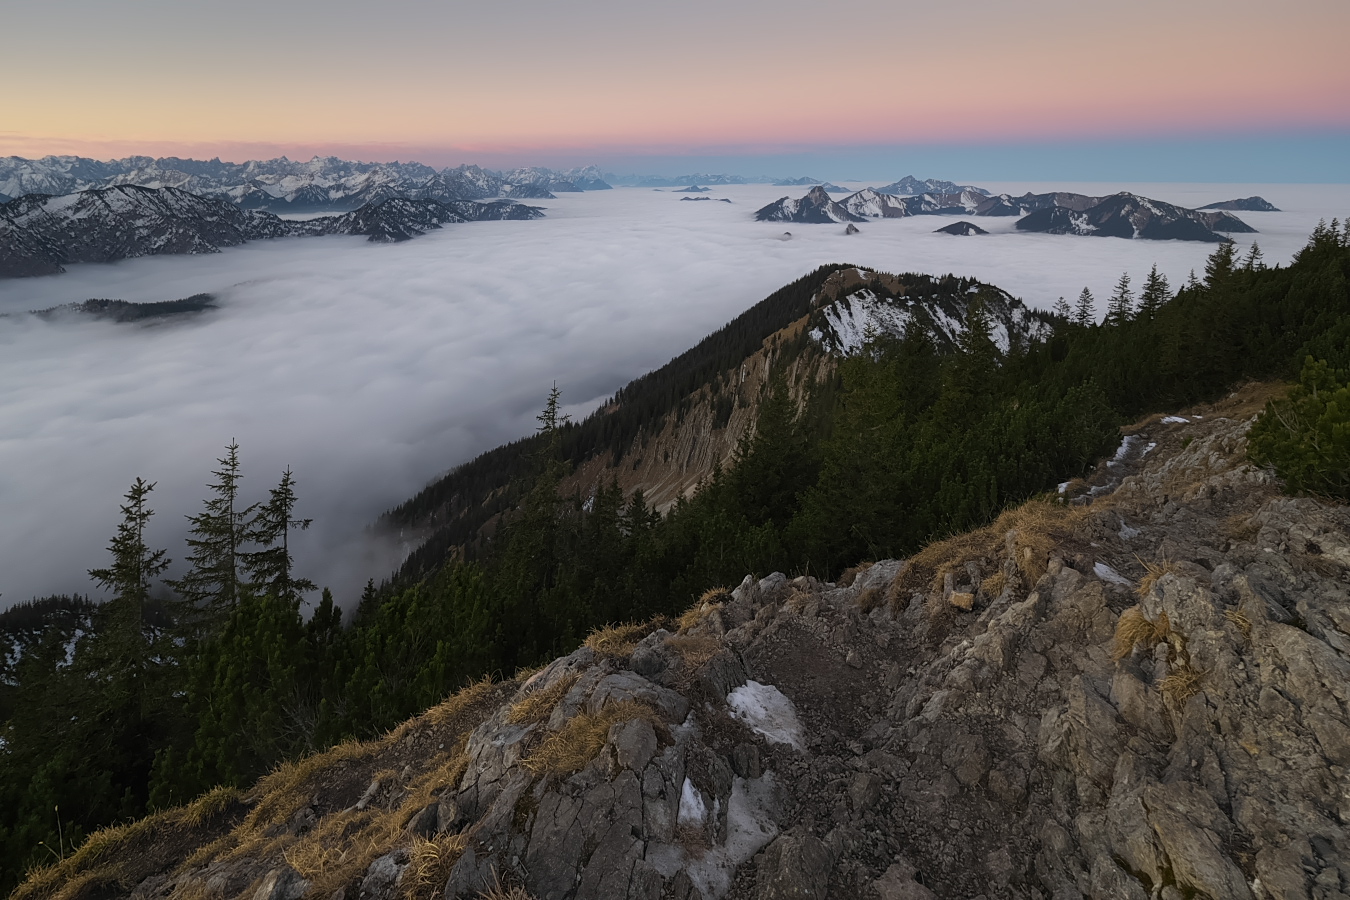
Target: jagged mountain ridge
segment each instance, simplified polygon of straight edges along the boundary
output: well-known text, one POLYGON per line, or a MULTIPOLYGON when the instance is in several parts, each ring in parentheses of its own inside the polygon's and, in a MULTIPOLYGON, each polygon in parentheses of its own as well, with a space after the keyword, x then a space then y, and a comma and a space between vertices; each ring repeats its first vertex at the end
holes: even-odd
POLYGON ((532 167, 499 173, 468 164, 440 170, 415 162, 364 163, 319 156, 305 162, 286 159, 253 160, 240 164, 175 158, 132 157, 106 162, 82 158, 49 156, 35 161, 16 157, 0 158, 0 194, 17 197, 30 193, 61 195, 92 189, 126 185, 156 188, 171 187, 204 196, 223 197, 244 208, 283 212, 346 211, 394 197, 450 201, 500 198, 521 199, 549 199, 552 191, 602 190, 610 188, 593 165, 560 171, 532 167))
POLYGON ((812 224, 858 222, 863 221, 863 217, 849 210, 845 203, 834 201, 823 187, 817 186, 811 189, 804 198, 795 200, 785 197, 758 210, 755 215, 756 221, 792 222, 812 224))
POLYGON ((819 186, 800 199, 785 197, 763 207, 755 213, 756 221, 794 222, 806 224, 857 222, 869 218, 897 218, 921 215, 967 215, 993 217, 1022 216, 1016 227, 1020 230, 1065 234, 1226 242, 1232 240, 1223 233, 1255 233, 1255 229, 1228 212, 1192 210, 1125 192, 1103 198, 1067 192, 1023 195, 1015 198, 1007 194, 988 196, 972 188, 956 193, 924 193, 912 196, 897 196, 875 188, 865 188, 835 202, 819 186))
POLYGON ((1212 203, 1198 208, 1202 210, 1245 211, 1277 212, 1281 211, 1268 201, 1259 196, 1212 203))
POLYGON ((0 205, 0 278, 46 275, 62 272, 66 264, 109 261, 150 255, 211 253, 252 240, 290 236, 343 234, 368 236, 373 241, 403 241, 444 223, 500 219, 532 219, 544 215, 540 209, 509 201, 494 202, 415 200, 392 198, 374 202, 351 213, 299 222, 283 220, 270 212, 244 209, 223 199, 199 196, 177 188, 152 188, 122 185, 59 196, 30 194, 0 205))
POLYGON ((1245 428, 1266 397, 1254 391, 1179 416, 1154 416, 1128 430, 1120 453, 1098 467, 1089 504, 1032 502, 979 531, 936 544, 907 560, 882 560, 835 584, 774 574, 704 598, 679 620, 609 629, 541 670, 471 687, 374 742, 344 745, 267 777, 249 792, 226 790, 101 835, 98 848, 35 875, 15 896, 22 900, 83 896, 355 897, 479 897, 501 878, 536 900, 712 900, 1008 898, 1333 898, 1350 849, 1337 773, 1349 758, 1344 577, 1350 566, 1346 507, 1277 495, 1269 475, 1244 461, 1245 428))
MULTIPOLYGON (((972 300, 978 299, 990 318, 995 342, 1006 350, 1010 339, 1025 345, 1050 333, 1050 319, 994 286, 952 276, 893 275, 855 266, 828 266, 784 287, 664 366, 622 387, 611 403, 563 433, 562 454, 573 470, 565 486, 585 494, 613 480, 628 494, 641 489, 648 502, 664 510, 729 461, 741 437, 752 427, 772 371, 780 370, 797 400, 831 373, 839 356, 859 350, 869 329, 879 336, 898 336, 909 323, 925 328, 943 351, 956 347, 972 300)), ((525 473, 533 445, 529 438, 495 449, 451 471, 382 519, 382 526, 402 535, 410 551, 402 575, 413 579, 437 568, 448 556, 481 539, 514 500, 502 492, 514 474, 525 473)))
POLYGON ((910 174, 897 181, 877 189, 881 193, 903 196, 916 196, 924 194, 959 194, 966 191, 986 196, 990 194, 989 190, 971 185, 959 185, 953 182, 939 179, 918 179, 910 174))
POLYGON ((1233 240, 1220 232, 1255 233, 1254 229, 1225 212, 1203 212, 1186 209, 1124 192, 1105 198, 1081 211, 1061 206, 1047 207, 1028 214, 1016 223, 1017 230, 1046 233, 1165 240, 1185 240, 1224 243, 1233 240))

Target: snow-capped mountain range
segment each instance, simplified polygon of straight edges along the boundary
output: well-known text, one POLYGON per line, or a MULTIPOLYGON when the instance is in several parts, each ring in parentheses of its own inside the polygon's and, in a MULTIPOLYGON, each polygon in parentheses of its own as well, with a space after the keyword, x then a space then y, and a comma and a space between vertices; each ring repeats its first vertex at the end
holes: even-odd
POLYGON ((970 186, 956 193, 924 193, 912 196, 896 196, 881 189, 865 188, 835 202, 823 187, 817 186, 800 199, 785 197, 756 211, 757 221, 808 223, 859 222, 869 218, 894 218, 921 215, 1021 216, 1018 230, 1062 234, 1226 242, 1228 233, 1255 233, 1255 229, 1228 212, 1194 210, 1124 192, 1104 198, 1065 192, 1038 194, 989 196, 970 186))
POLYGON ((58 274, 69 263, 102 262, 148 255, 210 253, 251 240, 289 236, 346 234, 368 236, 371 241, 390 242, 405 240, 445 224, 494 219, 531 219, 543 216, 541 209, 507 200, 490 201, 414 199, 394 197, 372 202, 352 212, 299 222, 284 220, 268 211, 245 209, 220 197, 203 197, 175 187, 149 188, 127 184, 54 196, 31 193, 0 205, 0 278, 58 274))
POLYGON ((395 197, 443 202, 500 198, 521 199, 549 199, 555 192, 609 189, 595 166, 558 171, 533 167, 498 172, 471 165, 438 170, 416 162, 364 163, 319 156, 307 162, 279 159, 233 163, 175 158, 130 157, 107 162, 72 156, 50 156, 35 160, 14 157, 0 158, 0 201, 33 193, 59 196, 92 189, 129 185, 152 188, 174 188, 202 196, 226 199, 243 209, 263 209, 279 212, 346 211, 395 197))

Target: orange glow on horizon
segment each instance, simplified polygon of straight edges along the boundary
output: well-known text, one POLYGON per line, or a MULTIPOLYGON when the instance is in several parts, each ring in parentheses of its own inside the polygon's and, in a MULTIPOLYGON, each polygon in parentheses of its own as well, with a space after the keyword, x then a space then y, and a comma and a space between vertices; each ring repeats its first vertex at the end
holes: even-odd
MULTIPOLYGON (((1350 4, 1339 0, 1287 0, 1278 7, 1256 0, 1136 0, 1115 6, 1052 0, 966 0, 960 8, 878 0, 842 0, 835 11, 858 35, 821 40, 816 6, 690 0, 726 26, 688 35, 642 7, 617 7, 586 0, 591 18, 520 0, 544 27, 500 41, 495 36, 517 25, 512 12, 431 6, 418 0, 391 0, 406 14, 372 18, 308 0, 278 10, 257 0, 236 0, 236 14, 199 34, 185 15, 165 25, 137 21, 90 0, 59 0, 62 6, 89 4, 75 23, 56 66, 41 41, 14 41, 0 67, 8 91, 0 102, 0 154, 77 153, 81 155, 305 156, 361 147, 388 159, 422 153, 494 156, 597 149, 635 153, 692 153, 709 148, 773 151, 843 145, 984 143, 1350 130, 1350 73, 1341 43, 1350 31, 1350 4), (449 43, 438 28, 408 29, 405 19, 421 22, 438 14, 465 39, 449 43), (254 5, 275 27, 254 29, 245 9, 254 5), (194 40, 156 33, 155 27, 184 29, 194 40)), ((37 8, 18 10, 14 34, 49 26, 37 8)))

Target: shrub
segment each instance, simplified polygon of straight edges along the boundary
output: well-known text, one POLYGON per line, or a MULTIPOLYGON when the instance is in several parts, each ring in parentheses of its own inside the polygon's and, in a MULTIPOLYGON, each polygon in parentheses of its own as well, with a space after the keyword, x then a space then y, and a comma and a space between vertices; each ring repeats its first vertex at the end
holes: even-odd
POLYGON ((1257 464, 1273 468, 1291 493, 1321 494, 1350 501, 1350 387, 1346 373, 1333 370, 1326 361, 1307 357, 1298 383, 1283 402, 1270 402, 1249 433, 1249 456, 1257 464))

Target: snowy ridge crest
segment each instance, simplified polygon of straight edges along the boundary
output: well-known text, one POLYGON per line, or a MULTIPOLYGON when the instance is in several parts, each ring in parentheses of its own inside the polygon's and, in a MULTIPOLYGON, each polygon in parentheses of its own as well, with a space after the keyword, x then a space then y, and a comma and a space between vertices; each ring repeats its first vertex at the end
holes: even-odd
POLYGON ((810 337, 827 350, 845 356, 860 352, 870 338, 901 338, 909 327, 919 327, 928 332, 941 351, 955 350, 966 331, 969 312, 977 301, 990 321, 992 340, 1003 354, 1016 344, 1020 346, 1049 337, 1054 330, 1048 318, 997 287, 950 275, 938 278, 922 275, 892 275, 858 267, 838 272, 823 286, 808 325, 810 337))

